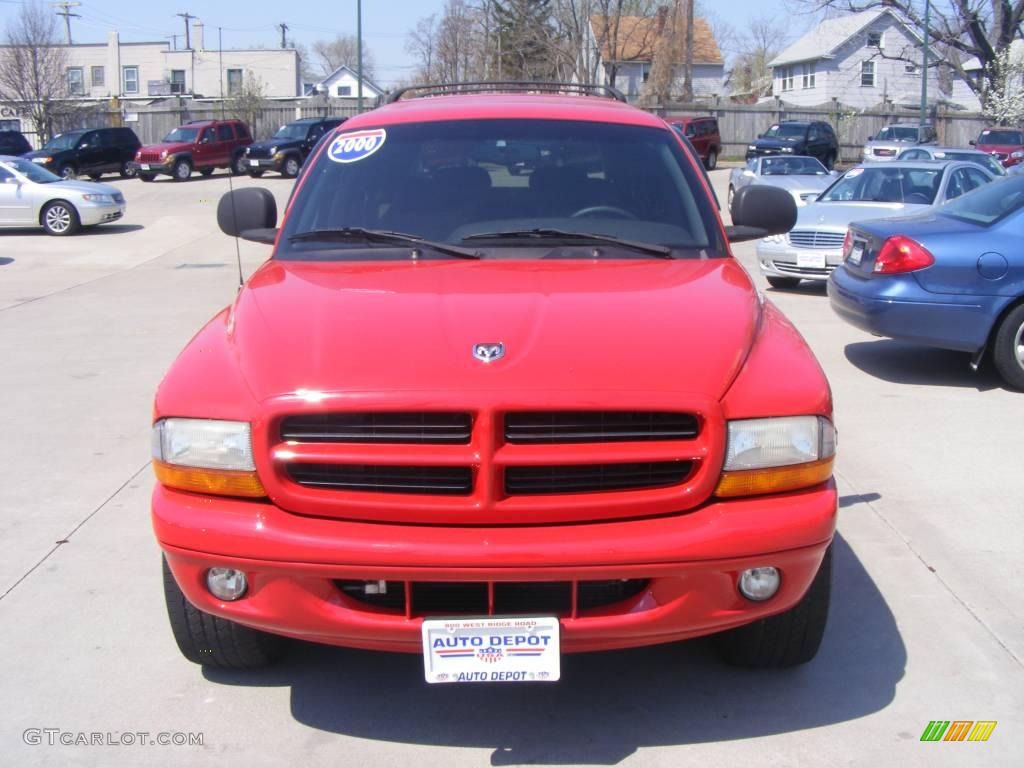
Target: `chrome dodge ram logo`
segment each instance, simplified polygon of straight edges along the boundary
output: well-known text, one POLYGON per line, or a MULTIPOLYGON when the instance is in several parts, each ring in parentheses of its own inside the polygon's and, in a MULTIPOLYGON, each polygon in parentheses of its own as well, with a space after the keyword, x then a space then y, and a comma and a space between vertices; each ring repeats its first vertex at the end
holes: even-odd
POLYGON ((474 345, 473 350, 473 356, 477 359, 485 363, 493 362, 504 356, 505 348, 503 343, 479 343, 474 345))

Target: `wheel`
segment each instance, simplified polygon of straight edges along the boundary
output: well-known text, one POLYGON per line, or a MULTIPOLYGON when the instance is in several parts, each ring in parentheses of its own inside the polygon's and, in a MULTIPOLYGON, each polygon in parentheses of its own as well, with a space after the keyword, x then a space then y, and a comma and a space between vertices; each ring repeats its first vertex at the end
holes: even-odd
POLYGON ((174 180, 178 182, 187 180, 190 178, 192 171, 192 165, 187 159, 179 159, 173 164, 172 173, 174 180))
POLYGON ((127 162, 123 162, 119 170, 119 174, 121 178, 129 178, 134 177, 137 173, 136 169, 127 162))
POLYGON ((781 289, 794 289, 800 284, 801 280, 800 278, 790 277, 766 276, 767 281, 772 288, 781 289))
POLYGON ((1014 308, 1001 322, 996 332, 993 343, 993 360, 1000 375, 1008 385, 1016 389, 1024 390, 1024 303, 1014 308))
POLYGON ((264 170, 250 170, 248 172, 251 177, 256 178, 261 178, 264 174, 264 170))
POLYGON ((826 627, 830 600, 832 548, 831 544, 826 551, 820 567, 805 596, 790 610, 717 635, 714 639, 719 652, 726 663, 737 666, 761 668, 786 668, 809 662, 816 655, 826 627))
POLYGON ((74 179, 77 175, 76 169, 71 165, 63 165, 58 169, 57 173, 62 179, 69 180, 74 179))
POLYGON ((281 172, 284 177, 293 178, 297 176, 301 167, 301 162, 295 155, 289 155, 283 163, 281 172))
POLYGON ((834 169, 835 164, 836 160, 836 155, 833 153, 831 153, 826 156, 824 164, 826 169, 830 171, 834 169))
POLYGON ((714 150, 710 150, 706 159, 705 164, 707 170, 715 170, 717 166, 717 152, 714 150))
POLYGON ((62 201, 54 201, 45 206, 41 215, 41 222, 44 229, 48 234, 56 236, 64 236, 73 234, 80 229, 80 220, 76 209, 69 203, 62 201))
POLYGON ((239 154, 233 158, 231 166, 231 173, 234 175, 242 175, 247 173, 248 168, 246 164, 244 154, 239 154))
POLYGON ((214 169, 212 168, 204 168, 199 170, 200 175, 204 177, 209 177, 213 173, 214 169))
POLYGON ((285 642, 283 638, 258 631, 201 611, 188 602, 174 578, 167 563, 166 558, 162 558, 164 593, 167 610, 173 636, 183 656, 190 661, 210 667, 233 669, 245 669, 262 667, 273 663, 283 655, 285 642))
POLYGON ((155 174, 143 173, 138 173, 137 175, 140 180, 144 182, 153 182, 155 178, 155 174))

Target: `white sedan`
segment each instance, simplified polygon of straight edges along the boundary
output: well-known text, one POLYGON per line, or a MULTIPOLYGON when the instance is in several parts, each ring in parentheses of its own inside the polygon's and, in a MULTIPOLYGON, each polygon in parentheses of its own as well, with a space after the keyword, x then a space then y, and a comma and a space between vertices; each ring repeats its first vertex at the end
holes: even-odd
POLYGON ((123 194, 114 186, 93 182, 67 181, 29 161, 16 157, 0 155, 0 227, 17 228, 40 226, 49 234, 60 236, 73 234, 83 227, 89 227, 118 220, 124 215, 126 204, 123 194))

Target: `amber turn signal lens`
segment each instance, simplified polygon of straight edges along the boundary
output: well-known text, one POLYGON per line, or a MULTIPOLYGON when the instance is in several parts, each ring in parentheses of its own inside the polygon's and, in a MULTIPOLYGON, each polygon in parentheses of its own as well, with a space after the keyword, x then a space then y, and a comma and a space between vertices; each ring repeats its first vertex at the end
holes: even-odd
POLYGON ((795 465, 760 469, 723 472, 714 495, 721 497, 733 497, 779 493, 817 485, 827 480, 833 473, 834 456, 823 460, 795 465))
POLYGON ((265 490, 255 472, 206 469, 172 465, 158 461, 153 461, 153 465, 158 481, 168 487, 197 493, 243 497, 263 497, 267 495, 265 490))

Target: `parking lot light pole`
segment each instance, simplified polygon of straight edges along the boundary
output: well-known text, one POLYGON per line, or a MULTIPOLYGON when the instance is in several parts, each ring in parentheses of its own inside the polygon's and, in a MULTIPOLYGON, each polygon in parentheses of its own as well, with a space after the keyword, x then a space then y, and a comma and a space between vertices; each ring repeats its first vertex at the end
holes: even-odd
POLYGON ((927 121, 928 107, 927 108, 928 85, 928 69, 929 47, 929 28, 930 0, 925 0, 923 60, 922 71, 921 103, 920 122, 923 126, 927 121))
POLYGON ((358 81, 357 86, 358 101, 357 99, 358 114, 363 112, 363 69, 362 44, 361 11, 361 0, 357 0, 357 77, 358 81))

